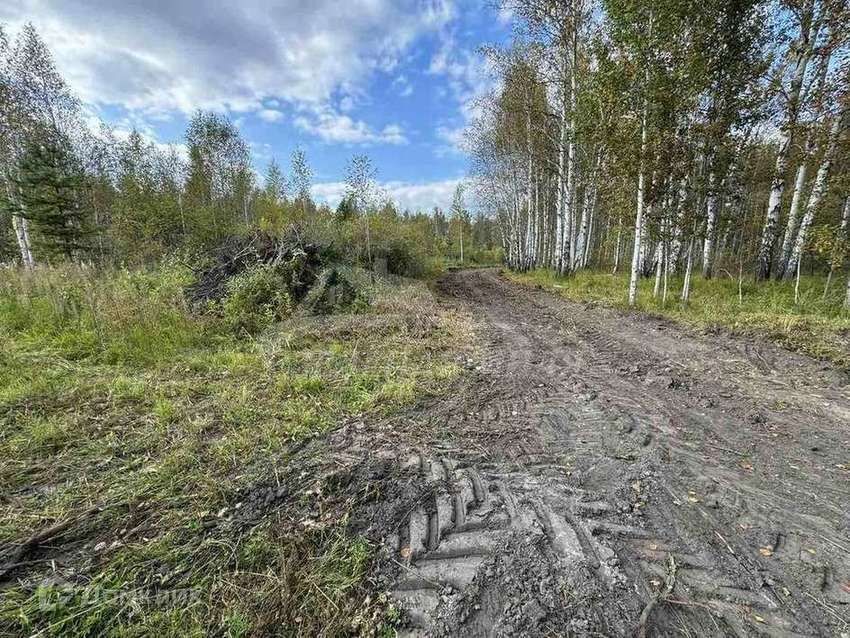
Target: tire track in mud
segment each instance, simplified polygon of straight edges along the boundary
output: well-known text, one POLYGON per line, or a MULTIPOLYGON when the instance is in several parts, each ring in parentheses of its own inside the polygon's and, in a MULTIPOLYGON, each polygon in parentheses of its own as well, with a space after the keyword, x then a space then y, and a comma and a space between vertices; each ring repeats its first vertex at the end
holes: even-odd
MULTIPOLYGON (((655 635, 779 636, 832 635, 846 629, 842 585, 848 559, 835 553, 842 546, 840 486, 834 485, 830 503, 816 513, 799 502, 808 486, 788 488, 779 498, 740 467, 740 453, 716 452, 740 444, 735 431, 748 424, 743 413, 764 406, 756 398, 726 399, 727 389, 704 376, 705 362, 658 356, 643 339, 650 338, 635 317, 612 317, 609 311, 593 311, 506 283, 491 271, 454 273, 439 284, 445 299, 476 316, 483 342, 480 376, 466 394, 414 417, 427 420, 437 433, 409 463, 429 497, 408 515, 388 547, 403 568, 392 593, 409 608, 413 634, 460 635, 543 634, 555 632, 625 635, 633 632, 641 609, 661 588, 673 564, 676 587, 651 616, 655 635), (517 612, 512 606, 510 581, 499 586, 499 565, 522 553, 521 539, 539 539, 568 598, 580 596, 589 613, 562 603, 562 615, 545 605, 547 597, 514 593, 525 606, 517 612), (794 553, 806 550, 819 553, 817 568, 828 573, 813 587, 793 564, 794 553), (786 533, 775 531, 778 519, 795 520, 786 533), (657 392, 650 371, 663 380, 657 392), (702 406, 705 395, 713 405, 702 406)), ((746 351, 751 346, 734 343, 722 350, 746 351)), ((710 344, 699 342, 699 351, 711 352, 710 344)))

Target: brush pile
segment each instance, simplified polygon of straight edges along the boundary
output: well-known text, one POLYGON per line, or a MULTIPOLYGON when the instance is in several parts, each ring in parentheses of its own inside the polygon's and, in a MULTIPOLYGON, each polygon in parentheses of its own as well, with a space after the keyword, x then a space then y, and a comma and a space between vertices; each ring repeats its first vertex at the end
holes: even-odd
POLYGON ((198 309, 204 309, 224 300, 231 292, 234 280, 258 268, 264 268, 272 272, 280 284, 281 292, 286 294, 294 305, 302 304, 305 310, 313 314, 327 314, 354 301, 356 294, 355 288, 337 269, 325 263, 320 246, 303 241, 296 232, 292 232, 279 239, 259 230, 248 235, 230 237, 215 250, 212 264, 196 273, 196 282, 187 288, 186 295, 191 307, 198 309))

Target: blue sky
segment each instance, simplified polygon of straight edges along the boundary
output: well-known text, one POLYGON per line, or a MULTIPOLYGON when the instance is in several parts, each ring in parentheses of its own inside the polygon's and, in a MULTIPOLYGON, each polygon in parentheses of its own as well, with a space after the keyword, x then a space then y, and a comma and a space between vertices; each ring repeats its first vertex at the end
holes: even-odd
POLYGON ((8 24, 12 34, 26 21, 32 21, 53 51, 59 68, 92 113, 125 133, 134 127, 159 143, 180 142, 190 113, 197 107, 224 111, 236 122, 251 145, 260 174, 273 156, 285 166, 295 146, 304 147, 315 173, 315 195, 334 204, 339 196, 346 163, 354 153, 366 153, 374 160, 383 188, 404 207, 429 209, 435 205, 448 206, 455 185, 465 174, 468 162, 458 147, 459 134, 474 114, 475 97, 490 89, 491 78, 477 50, 483 44, 503 43, 509 36, 510 16, 493 8, 489 0, 248 0, 230 5, 206 0, 25 0, 21 5, 0 7, 0 21, 8 24))

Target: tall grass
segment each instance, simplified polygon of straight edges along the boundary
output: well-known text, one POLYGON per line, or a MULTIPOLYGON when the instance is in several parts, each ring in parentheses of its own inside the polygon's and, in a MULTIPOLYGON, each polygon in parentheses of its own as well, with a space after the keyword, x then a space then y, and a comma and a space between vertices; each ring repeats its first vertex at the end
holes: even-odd
MULTIPOLYGON (((453 360, 467 328, 461 317, 439 307, 423 282, 374 280, 361 270, 344 269, 365 300, 340 314, 312 318, 296 312, 250 336, 232 329, 226 312, 190 313, 182 293, 192 274, 178 266, 166 264, 150 270, 98 272, 71 267, 0 271, 0 494, 0 546, 15 547, 34 532, 60 521, 74 520, 97 503, 105 508, 75 525, 73 534, 54 540, 63 558, 53 565, 36 561, 18 573, 0 597, 0 635, 124 636, 261 635, 270 627, 296 627, 296 633, 334 635, 348 632, 359 614, 374 625, 384 606, 361 590, 373 550, 340 519, 317 532, 305 533, 294 520, 282 526, 279 508, 309 508, 298 493, 280 502, 258 521, 205 527, 239 508, 247 494, 261 494, 270 480, 299 483, 304 464, 291 462, 291 443, 335 427, 346 415, 387 414, 423 395, 444 391, 459 370, 453 360), (194 605, 173 607, 155 597, 142 605, 128 604, 125 595, 155 591, 165 569, 170 590, 189 590, 198 595, 194 605), (61 590, 37 584, 58 575, 68 582, 61 590), (92 550, 104 539, 109 549, 92 550)), ((340 500, 340 517, 352 505, 340 500)))
POLYGON ((212 336, 208 322, 189 316, 183 297, 183 290, 192 277, 188 270, 175 265, 165 265, 149 270, 115 270, 95 273, 79 267, 66 265, 61 267, 40 267, 35 273, 13 268, 0 271, 0 337, 15 350, 28 350, 69 360, 109 364, 149 365, 173 357, 179 350, 203 343, 212 336))

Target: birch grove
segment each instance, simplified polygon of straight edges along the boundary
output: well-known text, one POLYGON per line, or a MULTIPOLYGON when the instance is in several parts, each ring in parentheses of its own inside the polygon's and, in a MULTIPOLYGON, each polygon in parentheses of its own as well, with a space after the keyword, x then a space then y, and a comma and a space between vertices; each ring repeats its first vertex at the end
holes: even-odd
POLYGON ((632 306, 638 302, 641 278, 654 276, 656 297, 667 299, 667 285, 684 285, 681 298, 688 300, 691 276, 743 276, 748 270, 757 281, 801 272, 833 272, 830 257, 813 246, 813 229, 837 229, 850 188, 847 102, 850 83, 846 1, 795 0, 773 5, 752 1, 739 3, 670 1, 649 4, 633 0, 562 2, 555 0, 513 0, 502 3, 519 21, 513 43, 487 53, 497 62, 493 93, 481 102, 480 115, 470 129, 469 144, 478 199, 499 219, 508 266, 521 271, 542 266, 564 276, 589 267, 618 273, 624 256, 629 257, 629 281, 624 296, 632 306))

